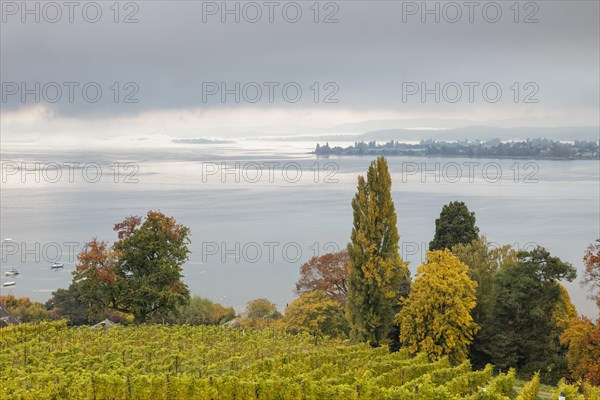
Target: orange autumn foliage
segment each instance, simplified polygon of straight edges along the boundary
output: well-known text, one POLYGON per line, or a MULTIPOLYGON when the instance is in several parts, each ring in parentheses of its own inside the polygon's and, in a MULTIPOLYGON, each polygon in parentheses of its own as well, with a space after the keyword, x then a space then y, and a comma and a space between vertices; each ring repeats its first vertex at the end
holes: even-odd
POLYGON ((85 276, 96 275, 101 282, 108 284, 114 284, 116 280, 116 276, 114 273, 115 259, 114 254, 105 241, 100 241, 96 238, 94 238, 89 242, 88 242, 82 252, 77 257, 79 262, 76 266, 76 272, 85 276))
POLYGON ((342 304, 345 304, 347 297, 348 264, 349 260, 347 251, 342 251, 335 253, 328 253, 321 256, 312 258, 301 267, 300 272, 300 278, 296 284, 296 291, 300 294, 319 290, 324 292, 330 298, 338 301, 342 304))
POLYGON ((560 338, 561 344, 568 346, 567 358, 572 377, 576 380, 582 379, 594 385, 600 385, 600 319, 594 324, 591 320, 584 316, 567 320, 568 327, 562 334, 560 338))

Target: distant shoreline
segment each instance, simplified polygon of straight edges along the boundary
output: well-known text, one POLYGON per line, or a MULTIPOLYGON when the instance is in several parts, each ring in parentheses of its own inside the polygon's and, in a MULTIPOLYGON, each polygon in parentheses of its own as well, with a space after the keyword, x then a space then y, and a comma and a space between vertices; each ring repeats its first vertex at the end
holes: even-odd
POLYGON ((379 156, 401 158, 401 157, 424 158, 457 158, 480 159, 493 159, 508 160, 512 159, 517 160, 537 160, 560 161, 600 161, 600 157, 594 158, 574 158, 552 157, 505 156, 484 156, 462 155, 442 155, 420 154, 396 154, 380 153, 346 154, 318 154, 313 151, 305 154, 311 154, 326 158, 333 156, 347 157, 351 156, 362 157, 366 157, 379 156))
POLYGON ((342 156, 355 156, 426 157, 500 159, 531 160, 600 160, 600 150, 598 142, 586 141, 575 141, 571 143, 566 143, 545 139, 537 139, 522 141, 503 142, 499 139, 494 139, 486 142, 472 141, 445 142, 430 140, 423 140, 418 144, 411 144, 403 143, 392 140, 383 144, 378 144, 374 141, 366 142, 355 142, 353 146, 343 147, 338 146, 332 147, 327 142, 324 146, 317 144, 312 154, 327 156, 333 155, 342 156))

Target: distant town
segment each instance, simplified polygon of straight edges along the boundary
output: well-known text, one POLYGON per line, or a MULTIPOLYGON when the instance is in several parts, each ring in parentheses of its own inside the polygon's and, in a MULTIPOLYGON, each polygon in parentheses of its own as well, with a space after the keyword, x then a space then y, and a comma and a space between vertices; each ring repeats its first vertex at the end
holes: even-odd
POLYGON ((600 153, 598 142, 588 141, 575 141, 571 143, 567 143, 545 139, 529 139, 521 141, 502 142, 499 138, 483 142, 478 140, 472 141, 465 140, 463 141, 447 142, 428 139, 416 144, 403 143, 392 140, 384 144, 378 144, 374 141, 365 142, 361 141, 355 142, 354 146, 342 147, 338 146, 332 147, 328 143, 324 145, 317 144, 313 153, 317 155, 370 155, 393 156, 446 156, 492 158, 559 159, 599 159, 600 153))

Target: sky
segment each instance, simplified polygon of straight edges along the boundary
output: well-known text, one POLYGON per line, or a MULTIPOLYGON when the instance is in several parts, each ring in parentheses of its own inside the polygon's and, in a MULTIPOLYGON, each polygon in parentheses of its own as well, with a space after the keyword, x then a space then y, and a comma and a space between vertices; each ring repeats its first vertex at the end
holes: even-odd
POLYGON ((228 137, 339 132, 340 125, 389 119, 391 127, 409 128, 451 125, 485 125, 506 127, 523 126, 599 126, 599 50, 599 1, 474 2, 338 1, 256 2, 144 1, 115 3, 111 1, 87 2, 18 2, 1 1, 0 73, 2 84, 2 142, 34 141, 63 136, 81 140, 127 136, 228 137))

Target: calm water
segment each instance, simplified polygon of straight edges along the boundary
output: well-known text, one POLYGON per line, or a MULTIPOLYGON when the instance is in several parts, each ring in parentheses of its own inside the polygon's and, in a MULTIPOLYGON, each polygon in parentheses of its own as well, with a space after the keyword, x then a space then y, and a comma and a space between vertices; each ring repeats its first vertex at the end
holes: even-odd
MULTIPOLYGON (((352 221, 351 200, 355 191, 357 175, 365 173, 371 157, 318 158, 307 153, 315 143, 246 142, 226 145, 134 145, 90 151, 78 149, 41 149, 26 146, 2 145, 2 189, 1 194, 2 282, 15 281, 15 286, 1 288, 2 294, 11 293, 41 301, 49 299, 53 290, 68 286, 75 263, 74 256, 91 237, 114 241, 113 224, 130 215, 143 215, 148 209, 158 209, 190 227, 192 232, 192 254, 184 269, 185 281, 193 293, 242 309, 246 301, 258 297, 267 297, 283 308, 294 296, 293 290, 300 265, 312 256, 345 247, 349 238, 352 221), (14 265, 22 274, 16 278, 4 276, 4 272, 14 265), (39 174, 22 171, 23 163, 26 168, 34 169, 34 162, 39 162, 42 170, 39 174), (55 260, 64 263, 64 270, 52 271, 49 267, 55 260)), ((509 243, 519 248, 529 248, 538 244, 582 270, 582 256, 587 245, 600 235, 600 181, 598 161, 545 161, 397 157, 389 159, 403 257, 410 261, 411 271, 416 271, 434 231, 434 221, 445 203, 461 199, 476 213, 478 226, 491 242, 501 244, 509 243)), ((595 307, 577 283, 567 284, 573 301, 581 313, 596 315, 595 307)))

